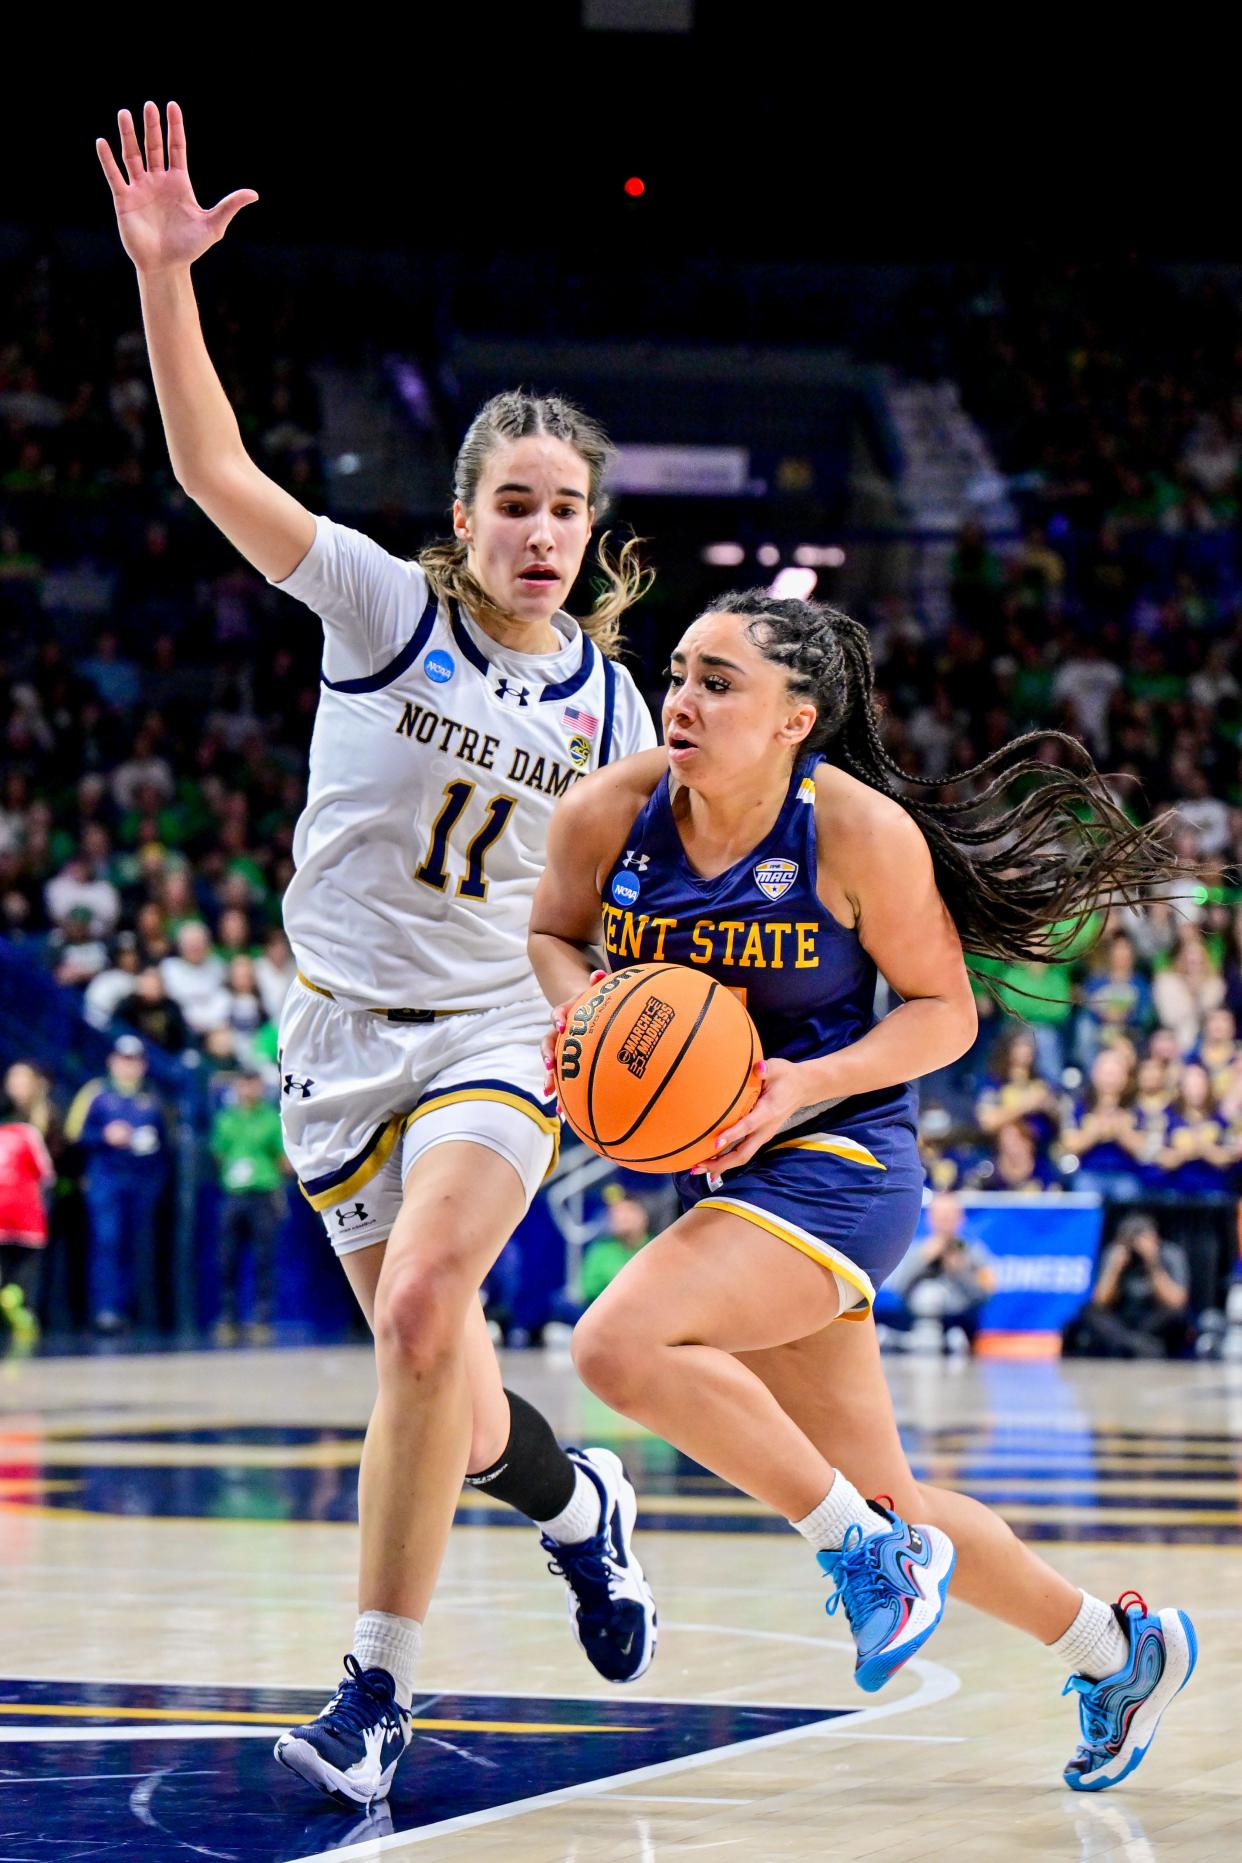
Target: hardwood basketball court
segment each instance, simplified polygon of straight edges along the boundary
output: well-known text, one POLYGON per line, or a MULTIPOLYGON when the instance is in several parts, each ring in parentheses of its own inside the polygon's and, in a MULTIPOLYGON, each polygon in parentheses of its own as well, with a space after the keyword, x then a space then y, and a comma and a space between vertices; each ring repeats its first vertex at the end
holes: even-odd
POLYGON ((900 1416, 917 1472, 988 1499, 1059 1568, 1110 1599, 1128 1587, 1190 1611, 1200 1635, 1200 1665, 1135 1778, 1105 1795, 1071 1795, 1059 1774, 1076 1741, 1076 1710, 1057 1659, 952 1601, 937 1637, 879 1697, 855 1690, 848 1629, 823 1614, 824 1581, 790 1529, 584 1395, 566 1361, 530 1352, 509 1357, 505 1378, 540 1403, 568 1440, 615 1442, 637 1480, 643 1557, 660 1605, 660 1650, 636 1694, 601 1683, 570 1638, 561 1583, 547 1573, 534 1529, 466 1494, 424 1646, 416 1734, 386 1811, 353 1818, 312 1795, 270 1759, 276 1732, 319 1708, 334 1684, 353 1621, 355 1476, 374 1375, 366 1349, 9 1360, 0 1367, 4 1657, 0 1696, 0 1863, 40 1857, 292 1859, 319 1856, 505 1859, 505 1863, 650 1863, 674 1855, 747 1859, 1103 1858, 1201 1863, 1242 1853, 1242 1765, 1232 1739, 1242 1702, 1242 1627, 1236 1585, 1242 1514, 1242 1364, 1126 1365, 889 1360, 900 1416))

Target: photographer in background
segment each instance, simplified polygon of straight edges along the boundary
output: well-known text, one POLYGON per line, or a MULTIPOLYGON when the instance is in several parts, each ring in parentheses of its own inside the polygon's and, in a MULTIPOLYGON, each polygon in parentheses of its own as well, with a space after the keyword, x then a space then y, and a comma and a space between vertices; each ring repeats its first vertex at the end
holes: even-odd
POLYGON ((1194 1340, 1194 1324, 1189 1309, 1189 1267, 1185 1251, 1176 1244, 1162 1241, 1152 1217, 1137 1213, 1124 1217, 1110 1246, 1106 1249, 1092 1298, 1067 1327, 1063 1342, 1066 1355, 1145 1359, 1173 1358, 1184 1353, 1194 1340))
POLYGON ((916 1240, 885 1284, 881 1323, 905 1334, 919 1325, 919 1337, 937 1327, 947 1349, 972 1349, 982 1309, 997 1284, 991 1257, 983 1245, 963 1235, 963 1209, 960 1200, 949 1192, 934 1193, 926 1212, 931 1234, 921 1241, 916 1240))

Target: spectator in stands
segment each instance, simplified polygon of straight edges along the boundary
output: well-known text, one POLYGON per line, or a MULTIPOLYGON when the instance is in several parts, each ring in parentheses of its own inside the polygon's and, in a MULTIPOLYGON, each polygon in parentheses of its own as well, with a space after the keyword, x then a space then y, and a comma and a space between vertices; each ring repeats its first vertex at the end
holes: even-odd
POLYGON ((976 520, 968 520, 960 526, 949 569, 951 597, 955 615, 966 626, 987 633, 999 622, 1004 575, 1003 564, 988 542, 982 526, 976 520))
POLYGON ((1122 685, 1123 672, 1116 662, 1104 658, 1098 640, 1089 635, 1077 637, 1072 656, 1063 661, 1053 681, 1052 698, 1068 713, 1068 727, 1072 734, 1082 739, 1101 764, 1107 759, 1110 747, 1109 710, 1114 696, 1122 685))
POLYGON ((166 926, 164 911, 161 905, 155 901, 146 901, 139 907, 135 917, 135 932, 138 939, 141 956, 145 965, 158 965, 173 952, 166 926))
POLYGON ((288 941, 283 931, 277 927, 269 931, 264 941, 262 954, 255 961, 255 978, 268 1021, 278 1022, 286 995, 296 975, 296 968, 288 941))
POLYGON ((1169 1143, 1174 1093, 1169 1083, 1167 1064, 1157 1055, 1149 1052, 1138 1062, 1135 1077, 1135 1093, 1130 1108, 1133 1120, 1133 1133, 1127 1145, 1135 1161, 1143 1193, 1153 1192, 1163 1187, 1164 1169, 1162 1161, 1169 1143))
POLYGON ((1218 1109, 1211 1079, 1205 1067, 1193 1062, 1182 1069, 1180 1088, 1172 1105, 1167 1145, 1159 1160, 1164 1172, 1162 1187, 1169 1195, 1181 1197, 1224 1197, 1228 1191, 1231 1173, 1239 1158, 1238 1143, 1218 1109))
POLYGON ((1086 1091, 1076 1102, 1061 1135, 1062 1153, 1076 1161, 1073 1189, 1097 1193, 1110 1202, 1135 1201, 1141 1194, 1141 1186, 1135 1166, 1136 1141, 1134 1116, 1131 1107, 1133 1095, 1128 1059, 1115 1047, 1102 1050, 1092 1065, 1086 1091))
POLYGON ((929 1184, 933 1190, 951 1191, 961 1183, 964 1175, 967 1155, 958 1141, 961 1135, 956 1128, 952 1113, 943 1105, 924 1103, 920 1105, 919 1124, 919 1152, 929 1184))
POLYGON ((81 663, 81 673, 94 687, 106 704, 116 710, 127 711, 136 708, 142 693, 142 683, 138 664, 122 655, 116 630, 105 628, 96 635, 93 654, 81 663))
POLYGON ((103 939, 92 930, 90 907, 83 905, 70 907, 63 924, 48 938, 48 951, 56 980, 69 987, 83 987, 108 966, 108 948, 103 939))
POLYGON ((145 1087, 146 1059, 143 1043, 134 1035, 122 1035, 109 1055, 107 1079, 92 1081, 77 1096, 67 1122, 67 1137, 80 1141, 87 1158, 85 1190, 90 1232, 89 1277, 90 1310, 95 1331, 106 1336, 120 1332, 136 1316, 143 1328, 154 1328, 159 1321, 156 1218, 165 1179, 168 1142, 166 1122, 157 1098, 145 1087))
POLYGON ((96 938, 110 936, 117 924, 122 909, 118 890, 81 847, 44 889, 47 916, 53 925, 63 928, 72 912, 85 917, 91 935, 96 938))
POLYGON ((193 920, 182 924, 176 935, 176 954, 163 960, 159 968, 167 992, 178 1004, 189 1026, 201 1037, 211 1030, 228 1027, 230 1018, 230 1002, 223 963, 212 950, 207 926, 200 921, 193 920))
POLYGON ((136 935, 131 931, 122 931, 112 940, 110 965, 92 978, 85 990, 83 1010, 86 1019, 94 1028, 104 1029, 117 1013, 122 1002, 134 991, 141 966, 141 956, 136 935))
POLYGON ((228 1025, 233 1034, 235 1055, 242 1067, 254 1067, 269 1050, 273 1059, 275 1052, 274 1030, 267 1021, 258 989, 253 958, 239 953, 229 961, 226 974, 226 985, 229 997, 228 1025))
POLYGON ((133 991, 117 1005, 116 1018, 139 1035, 144 1042, 169 1054, 181 1054, 193 1043, 190 1030, 178 1003, 167 994, 160 967, 150 964, 135 977, 133 991))
POLYGON ((1038 1195, 1060 1190, 1061 1185, 1046 1155, 1041 1153, 1033 1126, 1026 1120, 1011 1120, 999 1127, 992 1142, 990 1155, 968 1172, 965 1181, 970 1188, 1011 1194, 1038 1195))
POLYGON ((650 1220, 644 1204, 637 1197, 623 1196, 610 1202, 606 1229, 586 1246, 581 1265, 581 1296, 584 1308, 600 1296, 628 1261, 650 1238, 650 1220))
POLYGON ((1237 1022, 1232 1010, 1223 1006, 1208 1012, 1205 1018, 1200 1041, 1192 1058, 1207 1071, 1214 1093, 1218 1099, 1228 1091, 1242 1051, 1242 1047, 1237 1038, 1237 1022))
POLYGON ((289 1170, 284 1151, 279 1111, 264 1095, 258 1071, 243 1067, 236 1076, 230 1100, 217 1110, 211 1127, 210 1148, 217 1169, 220 1191, 218 1259, 220 1278, 220 1310, 213 1337, 219 1345, 235 1345, 240 1332, 249 1344, 262 1344, 270 1340, 274 1290, 276 1237, 285 1212, 285 1187, 289 1170), (247 1250, 250 1258, 250 1275, 244 1273, 247 1250), (244 1301, 248 1283, 251 1299, 244 1301))
POLYGON ((111 780, 111 794, 116 807, 123 813, 134 809, 140 787, 150 788, 165 802, 173 798, 175 787, 172 770, 166 758, 156 753, 156 734, 149 729, 142 729, 135 738, 131 755, 114 770, 111 780))
POLYGON ((1188 1054, 1196 1047, 1207 1013, 1224 1005, 1225 989, 1223 978, 1214 966, 1206 945, 1194 927, 1187 927, 1179 949, 1169 965, 1157 973, 1153 986, 1154 1003, 1159 1023, 1174 1032, 1181 1054, 1188 1054))
MULTIPOLYGON (((1022 1021, 1029 1030, 1036 1045, 1037 1072, 1048 1081, 1059 1081, 1068 1058, 1067 1048, 1074 1011, 1075 976, 1073 963, 1068 953, 1061 960, 1045 963, 1006 963, 984 958, 972 958, 972 969, 991 986, 994 1000, 982 981, 975 984, 981 1018, 997 1013, 996 1005, 1022 1021)), ((1084 929, 1083 943, 1090 943, 1091 928, 1084 929)), ((1051 927, 1054 934, 1061 928, 1051 927)))
POLYGON ((1118 931, 1110 936, 1103 948, 1104 965, 1087 978, 1082 990, 1082 1005, 1077 1024, 1075 1045, 1080 1063, 1089 1068, 1100 1049, 1114 1032, 1128 1032, 1133 1036, 1145 1035, 1154 1018, 1151 987, 1137 967, 1133 941, 1125 931, 1118 931))
POLYGON ((227 906, 219 913, 215 948, 216 954, 227 967, 238 954, 250 959, 258 955, 252 932, 249 912, 242 906, 227 906))
POLYGON ((938 1326, 946 1348, 973 1347, 982 1308, 997 1285, 990 1252, 964 1232, 964 1210, 958 1196, 944 1192, 933 1194, 927 1212, 928 1236, 916 1240, 885 1284, 884 1324, 905 1334, 920 1320, 938 1326))
POLYGON ((1067 1354, 1153 1360, 1186 1353, 1194 1337, 1189 1306, 1190 1269, 1184 1250, 1174 1243, 1163 1241, 1152 1217, 1137 1213, 1125 1217, 1104 1254, 1092 1298, 1065 1330, 1064 1348, 1067 1354))
POLYGON ((985 1139, 993 1140, 1005 1124, 1018 1120, 1026 1122, 1042 1152, 1048 1148, 1059 1129, 1060 1112, 1057 1089, 1036 1071, 1036 1042, 1030 1029, 1018 1023, 1011 1024, 994 1044, 989 1063, 989 1073, 975 1106, 976 1123, 985 1139))

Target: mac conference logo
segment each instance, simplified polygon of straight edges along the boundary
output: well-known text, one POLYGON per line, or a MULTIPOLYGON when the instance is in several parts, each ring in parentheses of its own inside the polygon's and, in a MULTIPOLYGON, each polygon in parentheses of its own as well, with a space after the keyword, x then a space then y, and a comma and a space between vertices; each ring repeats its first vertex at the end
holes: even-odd
POLYGON ((799 870, 798 863, 784 857, 776 857, 758 862, 752 871, 756 886, 772 901, 778 900, 786 894, 796 880, 799 870))

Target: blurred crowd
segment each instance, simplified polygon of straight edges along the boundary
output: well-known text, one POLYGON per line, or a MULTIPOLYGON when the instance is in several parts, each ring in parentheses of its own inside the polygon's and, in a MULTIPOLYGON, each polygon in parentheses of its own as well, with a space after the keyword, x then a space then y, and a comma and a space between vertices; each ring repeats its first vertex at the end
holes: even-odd
MULTIPOLYGON (((932 1182, 940 1189, 1099 1189, 1114 1207, 1194 1204, 1224 1247, 1242 1171, 1242 560, 1242 401, 1235 393, 1242 310, 1224 285, 1108 267, 1036 279, 982 277, 936 305, 939 358, 990 435, 1024 524, 1020 537, 999 540, 966 520, 950 564, 950 623, 936 631, 908 602, 887 598, 869 611, 890 750, 919 775, 966 768, 1017 732, 1052 725, 1085 741, 1133 816, 1173 810, 1170 839, 1202 877, 1187 896, 1149 899, 1110 916, 1096 940, 1054 966, 976 964, 983 1025, 974 1053, 924 1092, 923 1141, 932 1182)), ((87 296, 46 261, 0 266, 7 306, 0 346, 0 933, 78 995, 87 1020, 146 1055, 192 1056, 211 1079, 210 1116, 243 1106, 275 1085, 277 1016, 295 970, 279 921, 318 685, 319 630, 256 577, 194 512, 171 479, 127 275, 87 296)), ((206 307, 213 353, 255 457, 314 509, 325 505, 319 400, 288 306, 259 296, 244 315, 225 298, 206 307)), ((229 1217, 266 1260, 268 1215, 256 1204, 229 1217)), ((91 1295, 96 1316, 124 1300, 114 1287, 91 1295)), ((258 1174, 269 1201, 280 1185, 265 1163, 258 1174)), ((262 1289, 250 1321, 267 1324, 262 1289)))

